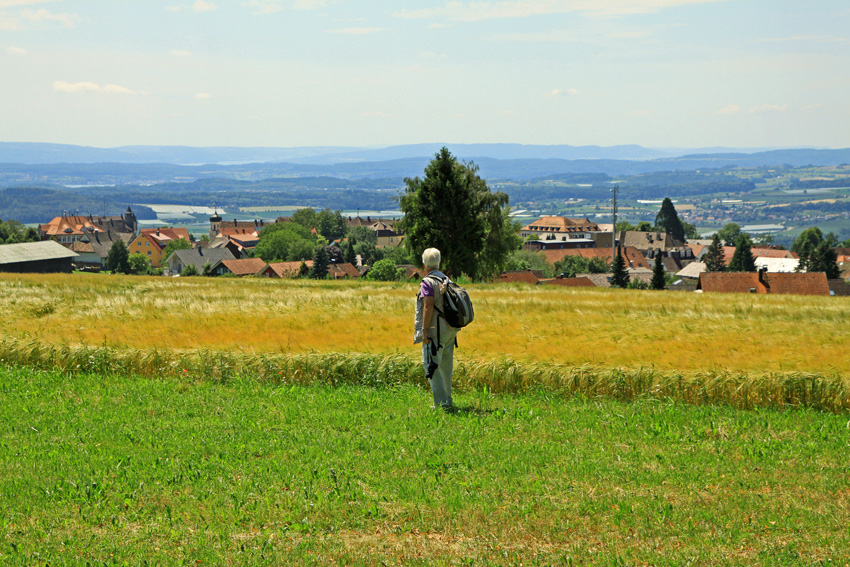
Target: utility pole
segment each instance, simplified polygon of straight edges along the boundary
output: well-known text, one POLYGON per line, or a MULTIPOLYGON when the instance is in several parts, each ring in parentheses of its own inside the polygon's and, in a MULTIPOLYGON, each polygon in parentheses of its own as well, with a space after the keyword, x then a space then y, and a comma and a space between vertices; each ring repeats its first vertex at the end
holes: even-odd
POLYGON ((617 194, 620 186, 616 185, 610 190, 613 194, 612 203, 612 266, 616 259, 616 234, 617 212, 617 194))

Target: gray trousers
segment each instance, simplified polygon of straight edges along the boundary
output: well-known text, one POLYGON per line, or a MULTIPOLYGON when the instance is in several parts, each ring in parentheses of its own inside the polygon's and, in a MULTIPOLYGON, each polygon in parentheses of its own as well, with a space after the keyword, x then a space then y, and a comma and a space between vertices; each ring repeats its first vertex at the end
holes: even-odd
MULTIPOLYGON (((427 374, 430 363, 435 363, 437 367, 430 381, 435 407, 449 407, 453 406, 452 392, 453 355, 457 330, 447 325, 441 325, 440 334, 441 346, 434 355, 430 345, 423 344, 423 366, 427 374)), ((432 343, 436 343, 436 336, 431 336, 432 343)))

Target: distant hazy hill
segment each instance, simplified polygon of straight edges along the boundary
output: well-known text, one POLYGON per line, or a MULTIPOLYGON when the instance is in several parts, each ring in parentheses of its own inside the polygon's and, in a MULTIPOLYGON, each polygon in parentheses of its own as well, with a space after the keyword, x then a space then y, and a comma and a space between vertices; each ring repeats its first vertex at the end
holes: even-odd
POLYGON ((151 163, 174 164, 239 164, 261 162, 287 162, 301 164, 325 165, 385 161, 416 158, 430 158, 443 146, 447 146, 456 155, 464 159, 477 158, 507 159, 616 160, 648 160, 673 157, 685 154, 750 153, 761 150, 738 150, 727 148, 675 149, 655 149, 634 145, 623 145, 607 147, 595 146, 498 144, 458 144, 436 143, 390 146, 385 148, 319 147, 271 148, 160 146, 127 146, 112 148, 103 148, 58 144, 36 143, 0 143, 0 163, 46 164, 59 163, 151 163))
MULTIPOLYGON (((349 148, 205 148, 142 146, 107 149, 49 144, 0 143, 0 187, 39 184, 74 185, 115 185, 184 182, 213 178, 224 178, 254 181, 275 178, 330 177, 349 180, 390 179, 399 182, 406 177, 422 176, 424 169, 441 144, 423 144, 392 147, 374 150, 349 148), (205 165, 180 165, 200 162, 205 165)), ((457 144, 448 148, 462 160, 476 162, 484 178, 492 180, 525 180, 565 174, 599 173, 615 177, 669 171, 689 171, 731 167, 798 166, 813 165, 828 166, 850 163, 850 149, 788 149, 751 152, 721 152, 722 148, 671 156, 672 150, 655 150, 634 146, 597 147, 537 146, 510 144, 457 144)))

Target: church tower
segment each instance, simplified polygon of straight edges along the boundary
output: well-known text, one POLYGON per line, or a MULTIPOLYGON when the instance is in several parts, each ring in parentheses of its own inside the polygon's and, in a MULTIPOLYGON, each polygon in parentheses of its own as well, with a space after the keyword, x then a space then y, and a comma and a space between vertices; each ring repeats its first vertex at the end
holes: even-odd
POLYGON ((217 208, 216 208, 213 216, 210 217, 210 229, 209 234, 210 240, 214 239, 218 235, 220 226, 222 221, 222 217, 217 213, 217 208))

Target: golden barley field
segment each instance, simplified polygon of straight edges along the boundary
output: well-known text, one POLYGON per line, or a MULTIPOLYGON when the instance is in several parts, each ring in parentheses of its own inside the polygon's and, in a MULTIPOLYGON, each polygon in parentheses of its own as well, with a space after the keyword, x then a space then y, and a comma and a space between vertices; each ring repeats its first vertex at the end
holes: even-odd
MULTIPOLYGON (((478 284, 468 286, 476 311, 476 320, 459 334, 459 361, 482 362, 498 359, 572 366, 588 365, 629 369, 648 368, 687 374, 725 371, 758 375, 801 372, 846 378, 850 338, 850 302, 847 298, 686 293, 515 285, 478 284)), ((241 354, 351 353, 401 355, 415 359, 419 351, 411 342, 416 283, 324 282, 296 280, 134 277, 84 274, 34 275, 1 274, 0 279, 0 331, 5 338, 47 345, 109 347, 115 349, 207 350, 241 354)))

